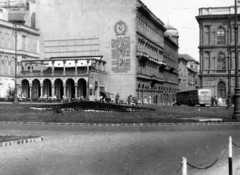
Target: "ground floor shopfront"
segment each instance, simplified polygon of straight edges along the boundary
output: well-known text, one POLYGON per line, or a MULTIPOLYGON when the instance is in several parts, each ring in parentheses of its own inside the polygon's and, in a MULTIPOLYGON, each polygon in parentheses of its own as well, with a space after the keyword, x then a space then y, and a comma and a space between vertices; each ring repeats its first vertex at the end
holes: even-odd
POLYGON ((176 98, 176 93, 178 90, 178 84, 170 82, 167 82, 162 79, 160 79, 155 77, 145 78, 147 77, 142 78, 140 75, 137 80, 138 80, 138 84, 136 92, 137 93, 137 97, 141 103, 155 104, 158 105, 172 105, 176 98))

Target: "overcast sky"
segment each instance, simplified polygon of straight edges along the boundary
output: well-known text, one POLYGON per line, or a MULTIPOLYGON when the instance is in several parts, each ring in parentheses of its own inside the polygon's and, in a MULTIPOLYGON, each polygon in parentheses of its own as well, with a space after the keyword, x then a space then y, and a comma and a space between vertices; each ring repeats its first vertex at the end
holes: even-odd
POLYGON ((215 7, 230 6, 234 6, 235 0, 142 0, 143 3, 162 21, 166 24, 169 22, 170 25, 176 28, 179 32, 179 53, 181 54, 185 53, 190 55, 199 62, 199 52, 198 48, 199 44, 199 26, 196 20, 195 16, 198 16, 198 9, 204 7, 215 7))

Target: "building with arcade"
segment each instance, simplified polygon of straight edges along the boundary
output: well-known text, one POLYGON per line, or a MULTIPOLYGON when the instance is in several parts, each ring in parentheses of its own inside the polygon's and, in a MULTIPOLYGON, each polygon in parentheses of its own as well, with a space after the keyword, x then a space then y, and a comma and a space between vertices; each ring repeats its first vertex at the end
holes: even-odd
MULTIPOLYGON (((29 12, 29 19, 25 18, 26 20, 22 25, 29 25, 31 29, 38 33, 38 54, 36 57, 26 56, 19 61, 17 82, 21 95, 26 98, 52 97, 59 98, 65 97, 70 98, 85 98, 91 100, 97 100, 103 95, 107 95, 114 98, 116 94, 120 94, 120 100, 126 100, 129 95, 137 97, 141 102, 147 98, 149 103, 162 104, 170 104, 174 96, 178 89, 178 33, 165 35, 167 31, 172 29, 166 27, 163 22, 152 13, 140 0, 104 1, 99 2, 98 0, 60 1, 36 0, 34 1, 27 1, 26 5, 29 12)), ((10 11, 12 4, 5 7, 10 11)), ((27 46, 32 46, 26 38, 27 46)), ((20 7, 16 0, 15 8, 20 7)))

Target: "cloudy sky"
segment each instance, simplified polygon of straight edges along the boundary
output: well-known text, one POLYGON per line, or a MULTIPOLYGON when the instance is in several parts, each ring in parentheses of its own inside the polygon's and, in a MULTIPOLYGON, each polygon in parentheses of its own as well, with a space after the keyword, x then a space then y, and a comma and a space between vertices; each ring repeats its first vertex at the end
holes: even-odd
POLYGON ((162 21, 166 24, 168 23, 174 27, 179 31, 179 53, 186 53, 190 55, 195 59, 199 61, 199 52, 198 48, 199 44, 199 26, 196 20, 195 16, 198 16, 198 9, 204 7, 215 7, 230 6, 234 6, 235 0, 142 0, 143 3, 162 21))

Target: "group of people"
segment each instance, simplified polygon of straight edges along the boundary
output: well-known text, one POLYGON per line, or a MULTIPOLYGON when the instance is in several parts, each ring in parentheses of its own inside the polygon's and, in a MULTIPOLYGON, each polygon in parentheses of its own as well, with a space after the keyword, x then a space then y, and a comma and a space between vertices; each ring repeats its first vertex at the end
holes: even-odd
POLYGON ((137 97, 135 97, 131 95, 129 96, 128 96, 127 100, 127 104, 134 106, 136 106, 138 104, 138 100, 137 97))
POLYGON ((212 96, 211 99, 211 106, 216 106, 214 105, 218 106, 218 100, 216 96, 212 96))
MULTIPOLYGON (((132 105, 136 106, 139 102, 138 103, 138 98, 131 95, 130 95, 126 98, 128 99, 124 102, 123 100, 123 104, 124 103, 134 106, 132 105)), ((120 97, 118 92, 117 95, 115 97, 115 103, 118 104, 120 103, 120 99, 119 101, 120 97)))

